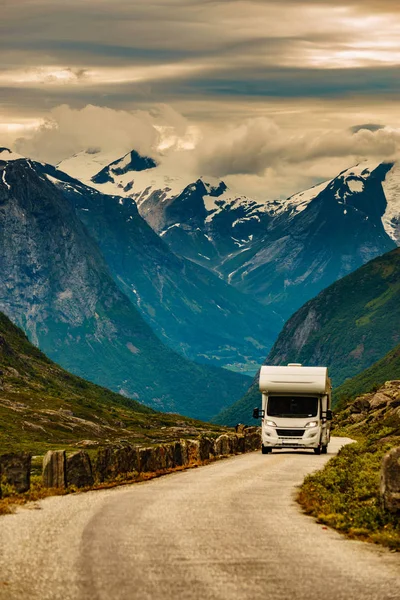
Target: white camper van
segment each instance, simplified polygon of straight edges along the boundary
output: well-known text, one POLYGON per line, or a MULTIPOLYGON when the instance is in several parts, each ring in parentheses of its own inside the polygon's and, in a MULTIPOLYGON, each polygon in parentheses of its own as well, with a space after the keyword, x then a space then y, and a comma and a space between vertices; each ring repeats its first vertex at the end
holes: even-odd
POLYGON ((306 367, 296 363, 285 366, 262 366, 260 374, 259 386, 262 393, 262 409, 254 408, 253 417, 262 419, 262 453, 266 454, 275 449, 289 448, 313 449, 316 454, 326 453, 330 437, 330 423, 332 419, 331 402, 331 384, 326 367, 306 367))

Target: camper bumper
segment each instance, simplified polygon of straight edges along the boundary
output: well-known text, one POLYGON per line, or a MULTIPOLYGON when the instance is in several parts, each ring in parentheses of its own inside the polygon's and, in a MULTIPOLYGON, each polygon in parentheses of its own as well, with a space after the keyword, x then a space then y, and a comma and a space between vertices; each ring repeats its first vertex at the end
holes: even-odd
POLYGON ((262 435, 262 442, 264 446, 275 448, 316 448, 320 445, 321 435, 321 427, 317 426, 311 429, 301 428, 293 429, 293 430, 282 428, 273 428, 268 426, 263 428, 262 435))

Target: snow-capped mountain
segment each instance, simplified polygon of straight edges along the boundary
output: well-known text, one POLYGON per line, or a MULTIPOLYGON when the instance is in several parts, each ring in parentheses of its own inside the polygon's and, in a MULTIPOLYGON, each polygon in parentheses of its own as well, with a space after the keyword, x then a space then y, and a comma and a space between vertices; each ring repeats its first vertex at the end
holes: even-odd
POLYGON ((189 181, 189 176, 171 175, 163 164, 152 164, 146 169, 137 172, 129 154, 110 166, 106 183, 101 184, 93 176, 91 184, 110 193, 120 193, 135 200, 140 213, 176 254, 183 256, 215 272, 242 291, 273 307, 286 317, 326 286, 378 255, 391 249, 400 242, 400 168, 393 164, 361 163, 341 173, 335 178, 292 196, 286 200, 259 202, 228 189, 224 182, 205 178, 189 181))
POLYGON ((116 283, 131 300, 162 340, 175 350, 196 361, 223 366, 248 367, 252 369, 261 360, 266 348, 271 347, 283 320, 269 308, 263 307, 209 270, 185 258, 175 255, 167 244, 159 237, 139 214, 135 203, 131 198, 106 195, 76 180, 50 165, 41 165, 48 179, 60 189, 101 249, 116 283))
MULTIPOLYGON (((248 378, 224 369, 193 363, 164 345, 144 320, 124 289, 131 283, 129 265, 124 269, 124 260, 134 263, 135 255, 132 249, 135 243, 151 256, 153 241, 164 248, 163 243, 146 224, 140 229, 141 220, 138 213, 134 229, 134 213, 128 205, 118 218, 118 207, 124 208, 124 200, 106 197, 63 174, 48 166, 17 156, 3 149, 0 154, 0 309, 25 330, 29 337, 50 357, 70 371, 162 410, 180 412, 199 418, 211 417, 218 407, 229 403, 232 397, 239 398, 248 386, 248 378), (122 263, 120 275, 126 277, 119 287, 114 279, 118 263, 122 263), (92 205, 99 207, 85 223, 77 215, 89 213, 92 205), (104 238, 102 247, 97 243, 95 234, 104 238), (107 219, 116 223, 116 228, 108 227, 107 219), (123 254, 117 255, 119 242, 124 249, 123 254), (146 230, 152 237, 145 238, 146 230), (108 244, 110 248, 105 259, 108 244)), ((164 301, 169 302, 169 285, 162 277, 167 270, 167 264, 157 281, 164 301)), ((178 281, 185 278, 184 266, 179 274, 178 269, 183 262, 176 258, 178 265, 171 273, 178 281)), ((222 324, 225 314, 225 306, 214 310, 222 324)), ((192 311, 201 313, 202 307, 200 303, 192 311)), ((155 264, 153 274, 155 280, 158 271, 155 264)))

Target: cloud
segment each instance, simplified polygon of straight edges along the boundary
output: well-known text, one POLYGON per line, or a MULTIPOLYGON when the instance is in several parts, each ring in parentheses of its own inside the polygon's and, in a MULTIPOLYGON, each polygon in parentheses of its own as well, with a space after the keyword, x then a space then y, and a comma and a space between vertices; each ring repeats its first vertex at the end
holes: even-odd
POLYGON ((349 162, 373 157, 379 160, 394 158, 400 148, 400 129, 358 127, 356 131, 341 131, 331 130, 293 134, 280 128, 271 119, 259 118, 250 120, 236 128, 231 128, 222 135, 220 131, 210 139, 204 139, 197 149, 199 170, 209 175, 220 177, 232 175, 263 175, 269 169, 290 168, 294 165, 320 161, 333 158, 344 158, 349 162))
POLYGON ((385 126, 380 124, 370 123, 367 123, 363 124, 357 125, 350 127, 350 131, 355 134, 362 130, 367 130, 373 132, 380 131, 378 130, 384 129, 385 126))
POLYGON ((142 111, 129 112, 89 105, 80 110, 72 109, 65 104, 52 110, 44 123, 30 136, 19 138, 15 145, 20 153, 28 156, 55 164, 61 160, 77 152, 92 147, 110 150, 120 150, 122 154, 134 148, 143 153, 149 155, 153 154, 159 142, 160 135, 154 126, 154 120, 148 112, 142 111))

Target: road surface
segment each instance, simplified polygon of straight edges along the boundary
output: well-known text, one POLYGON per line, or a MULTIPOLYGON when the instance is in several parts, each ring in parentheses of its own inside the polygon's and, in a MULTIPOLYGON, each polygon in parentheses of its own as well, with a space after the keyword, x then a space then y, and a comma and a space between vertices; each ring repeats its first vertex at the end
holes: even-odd
MULTIPOLYGON (((304 452, 281 451, 268 455, 253 453, 220 461, 204 467, 174 474, 142 484, 71 496, 50 498, 10 516, 0 517, 0 599, 59 600, 268 600, 400 600, 400 556, 372 545, 348 540, 332 530, 328 530, 302 514, 294 500, 295 486, 301 482, 305 474, 323 465, 327 457, 304 452)), ((338 439, 331 444, 331 451, 337 450, 343 441, 338 439)))

